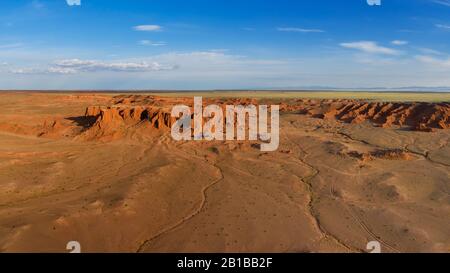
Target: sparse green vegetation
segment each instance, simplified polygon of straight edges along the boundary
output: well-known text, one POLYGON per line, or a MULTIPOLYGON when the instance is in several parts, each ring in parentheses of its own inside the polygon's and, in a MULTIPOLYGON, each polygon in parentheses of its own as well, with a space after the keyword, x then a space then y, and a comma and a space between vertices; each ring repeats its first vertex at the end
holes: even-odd
MULTIPOLYGON (((191 98, 195 96, 201 96, 207 98, 245 98, 268 99, 278 99, 282 100, 287 99, 355 99, 377 101, 406 102, 450 102, 450 92, 378 92, 356 91, 147 91, 128 92, 126 91, 56 91, 42 91, 39 93, 47 93, 55 95, 65 95, 69 93, 81 94, 96 93, 103 95, 111 96, 127 94, 152 95, 166 97, 184 97, 191 98)), ((14 92, 22 94, 27 92, 14 92)))
POLYGON ((332 91, 294 91, 290 92, 286 91, 227 91, 195 92, 183 92, 165 92, 151 93, 155 95, 171 97, 188 97, 199 96, 215 98, 228 98, 232 97, 245 98, 270 99, 342 99, 357 99, 377 101, 408 102, 450 102, 450 93, 421 92, 370 92, 354 91, 350 92, 332 91))

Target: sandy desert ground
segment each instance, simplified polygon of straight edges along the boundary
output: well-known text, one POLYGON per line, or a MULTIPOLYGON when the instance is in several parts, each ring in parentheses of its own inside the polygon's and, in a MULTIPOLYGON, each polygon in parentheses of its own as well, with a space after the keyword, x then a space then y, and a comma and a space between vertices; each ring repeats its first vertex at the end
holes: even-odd
MULTIPOLYGON (((66 245, 68 241, 80 241, 83 252, 365 252, 368 241, 380 241, 383 252, 450 252, 450 104, 447 96, 434 97, 426 103, 389 102, 392 97, 375 101, 325 97, 321 98, 272 97, 265 93, 255 99, 212 96, 205 102, 242 104, 251 103, 276 103, 281 105, 280 149, 275 152, 261 152, 257 143, 243 141, 177 142, 170 137, 170 107, 179 102, 189 103, 193 98, 179 94, 169 96, 141 94, 1 92, 0 97, 0 252, 67 252, 66 245)), ((415 94, 413 101, 428 97, 415 94)))

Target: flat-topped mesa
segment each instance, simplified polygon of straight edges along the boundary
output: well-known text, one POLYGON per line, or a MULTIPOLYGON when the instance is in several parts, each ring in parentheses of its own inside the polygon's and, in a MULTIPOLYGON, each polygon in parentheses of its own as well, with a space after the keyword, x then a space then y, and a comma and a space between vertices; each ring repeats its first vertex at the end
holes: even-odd
POLYGON ((146 128, 163 129, 170 129, 175 119, 171 118, 170 112, 164 108, 141 106, 91 106, 86 109, 85 117, 95 117, 96 121, 89 130, 117 131, 117 130, 130 128, 130 126, 134 126, 141 125, 146 128))
MULTIPOLYGON (((450 103, 446 102, 440 103, 428 103, 414 102, 410 103, 400 102, 373 102, 360 100, 340 99, 298 99, 290 101, 282 101, 280 105, 281 112, 293 112, 323 119, 334 119, 348 123, 360 123, 369 121, 376 125, 386 128, 396 126, 406 127, 412 130, 425 131, 433 131, 437 129, 450 129, 450 103)), ((171 107, 182 103, 192 108, 193 98, 176 97, 178 98, 134 95, 122 95, 116 97, 112 100, 113 106, 91 106, 86 109, 86 116, 96 121, 88 130, 94 129, 110 131, 120 128, 129 129, 135 124, 146 128, 170 130, 176 119, 171 117, 171 107)), ((204 106, 210 104, 216 104, 222 107, 226 105, 245 105, 252 104, 256 105, 260 102, 256 99, 230 98, 212 98, 203 100, 204 106)))
POLYGON ((88 107, 86 111, 86 116, 93 116, 97 117, 97 122, 100 122, 106 125, 109 125, 113 123, 120 122, 129 122, 133 121, 137 122, 141 121, 141 115, 146 110, 142 107, 99 107, 93 106, 95 107, 88 107))

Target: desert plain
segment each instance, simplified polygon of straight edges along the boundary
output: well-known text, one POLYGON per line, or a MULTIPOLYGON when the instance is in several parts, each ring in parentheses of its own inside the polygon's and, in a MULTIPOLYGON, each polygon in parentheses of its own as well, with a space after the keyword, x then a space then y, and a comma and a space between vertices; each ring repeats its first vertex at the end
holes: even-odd
POLYGON ((380 242, 382 252, 450 252, 450 95, 443 93, 273 92, 187 92, 163 93, 51 92, 0 92, 0 252, 68 252, 65 247, 70 240, 80 242, 82 252, 302 252, 367 252, 367 242, 380 242), (192 104, 193 96, 200 94, 205 98, 203 103, 230 104, 280 104, 280 146, 276 152, 261 152, 256 141, 174 141, 170 134, 170 108, 178 103, 192 104))

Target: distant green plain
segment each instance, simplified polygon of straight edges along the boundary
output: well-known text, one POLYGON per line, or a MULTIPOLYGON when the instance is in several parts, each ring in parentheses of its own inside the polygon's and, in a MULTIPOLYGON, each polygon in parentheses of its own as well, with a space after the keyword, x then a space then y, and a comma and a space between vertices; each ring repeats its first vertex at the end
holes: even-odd
POLYGON ((282 91, 203 91, 199 92, 193 91, 188 91, 184 92, 149 92, 149 94, 166 97, 187 97, 200 96, 210 98, 245 98, 268 99, 352 99, 376 101, 407 102, 450 102, 450 93, 439 93, 401 92, 362 92, 357 91, 347 92, 341 91, 305 91, 307 92, 297 91, 290 92, 282 91))
MULTIPOLYGON (((9 91, 9 93, 23 94, 30 93, 43 93, 55 95, 76 94, 99 94, 111 96, 136 94, 137 95, 152 95, 164 97, 176 97, 191 98, 195 96, 201 96, 207 98, 245 98, 268 99, 288 100, 293 99, 348 99, 391 102, 450 102, 450 92, 378 92, 356 91, 227 91, 158 91, 128 91, 124 90, 118 91, 68 91, 58 91, 9 91)), ((0 93, 8 93, 8 91, 4 91, 0 93)))

